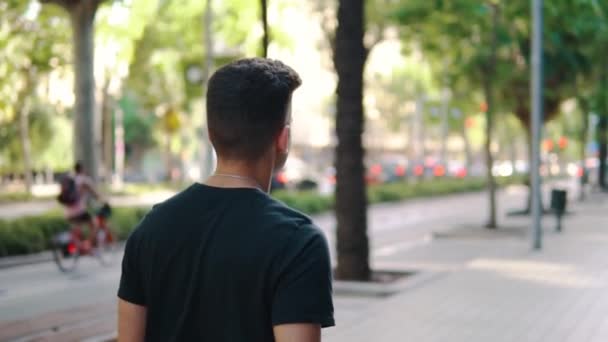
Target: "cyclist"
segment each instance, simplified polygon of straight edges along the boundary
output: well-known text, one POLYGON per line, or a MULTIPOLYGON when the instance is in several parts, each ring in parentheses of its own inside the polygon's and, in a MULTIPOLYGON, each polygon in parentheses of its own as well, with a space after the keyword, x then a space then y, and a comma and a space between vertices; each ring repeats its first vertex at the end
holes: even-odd
POLYGON ((81 162, 77 162, 74 167, 73 173, 65 177, 61 182, 61 190, 57 200, 64 206, 64 211, 66 219, 72 224, 77 225, 85 225, 89 227, 90 231, 89 239, 85 241, 83 249, 88 250, 92 245, 96 232, 97 226, 97 222, 88 210, 88 205, 91 199, 104 203, 99 193, 96 189, 92 180, 85 172, 81 162))

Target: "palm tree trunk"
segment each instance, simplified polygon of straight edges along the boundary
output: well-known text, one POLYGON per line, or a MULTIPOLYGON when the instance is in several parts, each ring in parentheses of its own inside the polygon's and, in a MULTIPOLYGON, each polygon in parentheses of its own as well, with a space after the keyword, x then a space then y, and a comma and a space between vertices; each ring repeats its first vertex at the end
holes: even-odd
POLYGON ((336 276, 340 279, 358 280, 365 281, 370 279, 369 254, 369 243, 367 233, 367 201, 364 175, 362 135, 364 127, 363 94, 363 75, 367 52, 363 44, 364 26, 364 0, 340 0, 338 10, 338 21, 334 49, 334 64, 338 75, 336 132, 338 140, 336 151, 336 169, 337 173, 336 194, 337 240, 338 262, 336 276))
POLYGON ((75 80, 74 89, 76 102, 74 109, 74 125, 75 137, 74 146, 76 159, 82 161, 87 172, 96 182, 98 178, 98 151, 95 147, 96 134, 95 123, 96 110, 95 99, 94 56, 94 19, 98 5, 98 1, 79 1, 70 3, 68 9, 70 13, 73 35, 75 80))

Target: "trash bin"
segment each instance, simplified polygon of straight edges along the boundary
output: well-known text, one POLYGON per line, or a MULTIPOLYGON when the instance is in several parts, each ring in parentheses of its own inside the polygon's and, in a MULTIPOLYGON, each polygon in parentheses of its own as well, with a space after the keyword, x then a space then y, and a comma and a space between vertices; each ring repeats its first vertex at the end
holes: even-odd
POLYGON ((552 189, 551 194, 551 210, 555 213, 557 220, 557 232, 561 232, 562 228, 561 223, 562 216, 565 214, 567 205, 567 191, 562 189, 552 189))

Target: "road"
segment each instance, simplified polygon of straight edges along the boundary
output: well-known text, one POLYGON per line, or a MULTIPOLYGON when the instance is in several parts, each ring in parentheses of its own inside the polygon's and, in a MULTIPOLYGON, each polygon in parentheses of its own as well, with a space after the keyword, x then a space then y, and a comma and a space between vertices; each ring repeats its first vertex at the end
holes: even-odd
MULTIPOLYGON (((75 307, 98 307, 98 303, 114 303, 120 272, 118 261, 113 267, 103 267, 91 258, 84 258, 75 274, 60 274, 53 263, 44 263, 0 270, 0 332, 7 326, 15 328, 14 321, 38 317, 45 317, 45 313, 61 311, 75 307)), ((369 222, 372 261, 376 266, 400 261, 398 253, 420 244, 429 243, 432 239, 432 233, 462 227, 482 227, 486 214, 486 193, 471 193, 435 198, 415 200, 399 203, 375 205, 370 209, 369 222)), ((525 189, 521 187, 511 187, 499 193, 500 217, 504 217, 506 211, 521 208, 526 195, 525 189)), ((313 218, 326 234, 332 248, 332 258, 336 257, 333 245, 335 245, 335 220, 332 214, 322 214, 313 218)), ((105 312, 113 312, 113 308, 107 307, 105 312)), ((337 311, 340 311, 340 301, 337 300, 337 311)), ((345 305, 354 305, 351 300, 345 305)), ((106 326, 112 322, 104 321, 106 326)))

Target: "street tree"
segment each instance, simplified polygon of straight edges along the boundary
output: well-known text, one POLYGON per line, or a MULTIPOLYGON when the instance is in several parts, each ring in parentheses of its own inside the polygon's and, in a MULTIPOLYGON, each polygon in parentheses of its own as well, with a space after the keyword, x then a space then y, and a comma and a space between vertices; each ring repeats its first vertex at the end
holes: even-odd
POLYGON ((260 5, 261 21, 263 30, 262 45, 261 44, 262 50, 262 57, 268 57, 268 48, 270 40, 268 20, 268 0, 260 0, 260 5))
POLYGON ((95 94, 94 55, 94 20, 98 9, 104 0, 41 0, 42 3, 48 3, 60 6, 68 13, 72 26, 72 36, 73 48, 75 105, 74 110, 74 131, 75 135, 74 144, 75 159, 81 160, 92 179, 96 181, 98 177, 98 164, 99 152, 95 144, 96 131, 95 126, 95 113, 96 109, 95 94))
POLYGON ((23 173, 26 191, 31 193, 32 181, 32 169, 35 163, 35 152, 41 151, 39 146, 32 147, 32 133, 42 134, 35 137, 36 142, 45 137, 48 139, 49 119, 44 116, 54 111, 53 105, 47 104, 49 110, 42 110, 43 100, 36 95, 40 92, 39 84, 48 81, 49 73, 56 67, 65 63, 66 56, 62 52, 66 44, 67 37, 63 32, 63 22, 59 20, 53 20, 53 11, 42 11, 31 2, 10 1, 0 4, 0 16, 2 23, 0 27, 0 57, 6 62, 0 70, 0 121, 6 121, 9 128, 4 135, 6 152, 11 155, 10 146, 19 146, 20 154, 12 154, 12 160, 22 165, 21 169, 23 173), (11 141, 11 137, 17 137, 9 133, 18 131, 18 140, 11 141), (34 123, 36 129, 31 132, 30 128, 34 123))
POLYGON ((407 46, 421 51, 436 67, 438 77, 448 86, 455 89, 459 83, 464 83, 472 87, 471 92, 478 88, 483 95, 482 110, 485 115, 486 123, 484 148, 486 159, 486 171, 489 209, 486 227, 492 229, 497 227, 496 183, 492 172, 494 159, 491 148, 492 144, 495 118, 498 112, 495 94, 499 83, 506 73, 504 63, 504 49, 509 43, 505 33, 505 26, 502 22, 502 6, 499 2, 491 1, 430 2, 417 1, 402 4, 394 17, 400 26, 403 39, 407 46), (460 19, 470 18, 465 22, 460 19))
MULTIPOLYGON (((590 60, 590 67, 582 70, 583 89, 591 89, 578 97, 584 117, 584 124, 581 131, 582 139, 586 140, 587 120, 590 109, 600 116, 596 127, 595 134, 599 147, 598 156, 599 162, 598 173, 598 181, 601 188, 608 191, 608 168, 607 164, 608 154, 608 75, 606 57, 608 42, 608 3, 588 0, 577 2, 577 10, 586 15, 575 22, 577 38, 583 45, 581 49, 586 57, 590 60)), ((584 161, 584 147, 581 155, 584 161)))
POLYGON ((368 52, 364 44, 365 8, 364 0, 340 0, 338 4, 337 23, 334 45, 334 64, 338 76, 336 130, 338 141, 336 149, 336 203, 338 263, 336 273, 338 279, 365 280, 370 279, 369 254, 369 243, 367 233, 367 203, 363 161, 364 153, 362 138, 364 123, 363 96, 363 74, 368 52))
MULTIPOLYGON (((545 23, 543 46, 543 81, 544 86, 543 97, 543 123, 554 119, 560 112, 561 103, 567 99, 576 97, 583 89, 577 87, 580 75, 588 72, 591 60, 583 54, 583 44, 589 38, 580 36, 581 26, 593 19, 587 11, 581 11, 581 6, 590 6, 593 1, 561 2, 550 2, 546 1, 543 8, 545 23)), ((518 25, 513 25, 510 34, 515 43, 513 47, 513 64, 520 66, 514 70, 514 77, 505 89, 505 94, 513 100, 514 112, 526 130, 527 136, 529 155, 532 159, 531 129, 530 125, 531 105, 529 93, 530 77, 530 47, 531 25, 529 8, 526 4, 515 3, 508 7, 511 11, 509 15, 517 17, 518 25)), ((527 205, 523 213, 529 213, 531 205, 531 196, 529 192, 527 205)))

